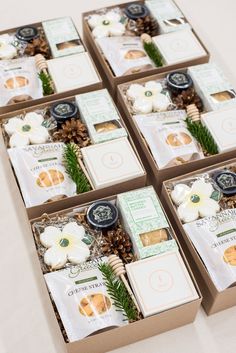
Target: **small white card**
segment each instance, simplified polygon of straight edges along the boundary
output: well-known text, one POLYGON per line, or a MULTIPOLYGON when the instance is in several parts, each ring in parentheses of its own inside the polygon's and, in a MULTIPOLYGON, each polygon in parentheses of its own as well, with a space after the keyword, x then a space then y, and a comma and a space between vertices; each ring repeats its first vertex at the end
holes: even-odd
POLYGON ((194 300, 200 298, 195 288, 190 276, 178 251, 174 251, 155 256, 126 265, 127 274, 131 285, 140 306, 140 308, 144 317, 150 316, 169 309, 194 300))
POLYGON ((134 151, 127 138, 118 139, 83 148, 81 150, 86 168, 91 177, 95 187, 97 189, 110 186, 122 182, 144 175, 144 171, 134 151))
POLYGON ((154 42, 160 51, 167 65, 175 64, 186 61, 191 60, 205 56, 206 52, 194 34, 190 29, 185 29, 157 36, 152 38, 154 42))
POLYGON ((202 120, 203 124, 207 127, 215 141, 218 147, 219 152, 226 152, 236 148, 236 106, 235 108, 225 109, 220 110, 208 113, 202 115, 202 120))
POLYGON ((88 54, 89 53, 82 53, 80 54, 76 54, 54 59, 47 61, 48 69, 54 83, 57 94, 58 93, 71 90, 82 87, 88 86, 99 82, 100 80, 97 74, 93 64, 88 54))

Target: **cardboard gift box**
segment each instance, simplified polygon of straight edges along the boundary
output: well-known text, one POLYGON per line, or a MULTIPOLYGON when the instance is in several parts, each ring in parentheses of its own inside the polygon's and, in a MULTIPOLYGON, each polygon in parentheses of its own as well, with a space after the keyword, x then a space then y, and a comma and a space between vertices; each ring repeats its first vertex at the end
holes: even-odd
MULTIPOLYGON (((44 281, 40 264, 37 272, 40 277, 40 289, 48 308, 47 313, 50 324, 54 329, 59 340, 64 341, 68 353, 74 353, 80 351, 90 353, 101 353, 115 349, 138 341, 167 331, 193 322, 201 304, 201 294, 181 247, 170 224, 170 226, 172 233, 178 244, 180 253, 186 267, 187 271, 190 276, 198 297, 190 302, 183 304, 179 303, 179 305, 171 309, 167 309, 157 314, 132 323, 87 337, 81 340, 70 343, 65 342, 55 313, 53 309, 48 290, 44 281)), ((76 208, 69 208, 53 214, 49 214, 49 217, 57 216, 72 212, 76 208)), ((82 211, 90 205, 88 204, 84 204, 75 210, 77 211, 82 211)), ((30 220, 31 227, 36 222, 40 221, 42 217, 30 220)), ((116 201, 116 195, 105 199, 112 202, 116 201)), ((39 259, 38 254, 35 249, 35 256, 39 259)))
MULTIPOLYGON (((0 106, 0 117, 4 114, 10 112, 51 101, 56 100, 81 93, 103 88, 102 80, 84 43, 81 37, 73 23, 70 17, 65 17, 26 25, 23 27, 28 27, 32 26, 44 31, 46 42, 50 44, 50 56, 48 62, 48 70, 51 76, 55 75, 55 86, 58 90, 58 92, 35 99, 18 102, 12 104, 0 106), (63 68, 64 72, 64 76, 67 76, 67 80, 62 82, 58 77, 58 73, 61 74, 63 68), (80 84, 77 85, 75 80, 76 74, 78 78, 82 75, 80 84), (75 46, 71 48, 62 45, 73 42, 75 46), (67 31, 71 31, 73 41, 68 39, 67 31), (89 70, 91 74, 89 79, 85 78, 85 73, 89 70), (84 71, 79 68, 85 64, 88 70, 84 71), (69 22, 63 24, 59 22, 63 20, 69 22), (71 81, 73 76, 74 82, 71 81)), ((22 27, 15 27, 0 32, 0 36, 6 34, 13 34, 22 27)), ((21 55, 21 59, 25 57, 21 55)), ((15 58, 10 61, 13 62, 15 58)))
MULTIPOLYGON (((162 80, 170 73, 172 72, 172 70, 163 74, 154 75, 127 83, 122 84, 118 86, 118 106, 124 117, 127 126, 132 136, 150 178, 158 193, 161 193, 162 182, 172 177, 176 177, 207 166, 215 164, 215 163, 230 159, 235 157, 235 149, 209 156, 199 159, 190 161, 186 163, 174 166, 165 167, 160 169, 149 147, 147 142, 141 132, 136 121, 133 117, 130 111, 125 93, 130 85, 135 83, 140 84, 150 81, 155 80, 155 81, 162 80)), ((186 72, 189 69, 185 68, 176 71, 186 72)), ((208 113, 211 114, 220 114, 220 109, 219 111, 208 113)))
POLYGON ((222 291, 217 290, 216 286, 209 274, 199 254, 191 241, 185 231, 182 223, 179 218, 175 207, 168 191, 168 185, 173 182, 177 182, 184 179, 189 178, 212 171, 226 168, 236 163, 236 159, 232 159, 225 162, 218 163, 206 168, 200 169, 194 172, 183 175, 179 177, 167 180, 163 184, 161 198, 163 204, 178 235, 178 238, 185 252, 200 288, 203 296, 202 304, 207 314, 210 315, 226 309, 236 305, 236 286, 234 285, 222 291))
MULTIPOLYGON (((138 170, 135 177, 131 180, 129 176, 125 179, 124 177, 121 181, 116 182, 112 185, 106 185, 96 189, 73 196, 60 199, 56 201, 52 201, 38 205, 25 208, 30 219, 37 217, 43 213, 51 213, 61 209, 78 205, 103 197, 111 195, 115 192, 118 193, 126 191, 126 190, 138 188, 146 185, 146 178, 147 176, 141 160, 138 154, 132 139, 127 130, 127 138, 128 136, 127 146, 132 154, 133 162, 131 163, 137 162, 142 171, 138 170)), ((30 107, 6 114, 3 116, 2 123, 8 119, 16 116, 20 114, 43 110, 47 107, 49 107, 56 103, 65 101, 76 101, 76 96, 70 96, 63 99, 30 107)), ((11 163, 7 151, 5 139, 7 137, 3 135, 3 130, 1 127, 1 141, 0 141, 2 148, 4 161, 11 169, 11 163)), ((126 129, 124 122, 118 110, 114 105, 120 123, 123 128, 126 129)), ((14 179, 16 184, 19 185, 13 169, 10 177, 14 179)), ((107 164, 110 160, 108 157, 107 164)), ((19 187, 19 193, 20 191, 20 185, 19 187)))
MULTIPOLYGON (((205 52, 196 58, 192 59, 187 58, 178 63, 167 64, 161 67, 154 67, 146 71, 119 76, 115 76, 115 75, 95 41, 93 37, 92 32, 88 24, 87 19, 89 15, 96 13, 95 9, 94 11, 83 13, 83 30, 84 40, 97 66, 100 73, 104 80, 104 82, 115 99, 116 99, 116 87, 120 84, 141 78, 150 75, 161 73, 166 71, 173 70, 183 67, 204 63, 208 62, 210 55, 208 51, 196 33, 194 29, 192 30, 194 35, 201 45, 205 52)), ((108 10, 119 7, 122 9, 126 7, 129 3, 124 3, 117 5, 105 8, 108 10)), ((144 1, 137 1, 134 3, 144 4, 144 1)), ((162 19, 156 19, 161 23, 162 19)), ((174 35, 177 31, 171 33, 174 35)), ((186 30, 191 31, 188 27, 186 30)), ((177 10, 177 4, 176 7, 177 10)))

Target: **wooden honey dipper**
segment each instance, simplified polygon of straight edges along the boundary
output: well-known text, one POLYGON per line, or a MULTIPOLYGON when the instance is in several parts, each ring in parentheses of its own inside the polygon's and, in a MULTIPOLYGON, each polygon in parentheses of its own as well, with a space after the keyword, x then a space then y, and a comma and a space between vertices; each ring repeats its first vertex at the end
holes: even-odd
POLYGON ((141 36, 141 41, 144 43, 152 43, 152 39, 150 35, 146 33, 143 33, 141 36))
POLYGON ((50 77, 48 70, 47 60, 45 58, 42 54, 39 54, 35 55, 35 62, 36 68, 37 68, 39 72, 43 72, 44 74, 50 78, 50 85, 54 92, 55 92, 53 83, 50 77))
POLYGON ((200 119, 200 113, 196 105, 194 104, 190 104, 192 105, 188 105, 186 109, 187 113, 187 116, 194 122, 199 121, 200 119))
POLYGON ((77 154, 77 159, 80 167, 85 175, 91 186, 94 191, 95 187, 85 167, 82 159, 82 154, 80 149, 78 145, 74 145, 76 146, 77 154))
POLYGON ((38 54, 36 55, 35 56, 35 63, 37 68, 40 72, 44 72, 46 76, 47 74, 48 76, 48 69, 47 62, 43 55, 42 54, 38 54))
POLYGON ((124 284, 139 314, 141 312, 139 306, 133 293, 129 285, 127 279, 126 281, 125 275, 126 271, 123 263, 121 259, 116 255, 110 255, 108 258, 108 263, 111 267, 116 276, 120 277, 120 278, 124 284))

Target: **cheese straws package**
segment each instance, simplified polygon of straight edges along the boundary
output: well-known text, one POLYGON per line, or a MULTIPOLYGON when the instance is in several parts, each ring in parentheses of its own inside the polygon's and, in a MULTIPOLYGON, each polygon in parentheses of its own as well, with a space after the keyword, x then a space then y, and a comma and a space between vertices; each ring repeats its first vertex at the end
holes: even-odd
POLYGON ((141 132, 150 148, 154 158, 159 168, 163 168, 185 163, 192 160, 202 159, 203 155, 197 143, 187 129, 184 120, 186 116, 186 111, 179 111, 173 111, 149 114, 150 115, 136 115, 134 118, 141 132))
POLYGON ((48 143, 50 144, 32 145, 8 149, 9 156, 19 183, 26 207, 30 207, 65 197, 76 195, 76 184, 68 177, 63 164, 63 157, 64 143, 48 143))

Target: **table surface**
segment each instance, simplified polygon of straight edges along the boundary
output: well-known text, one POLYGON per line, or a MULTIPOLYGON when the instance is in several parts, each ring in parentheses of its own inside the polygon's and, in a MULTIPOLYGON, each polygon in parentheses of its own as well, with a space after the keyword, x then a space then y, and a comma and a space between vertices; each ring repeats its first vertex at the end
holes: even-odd
MULTIPOLYGON (((48 321, 46 313, 48 304, 40 293, 40 278, 30 230, 22 203, 15 185, 10 175, 11 171, 6 162, 4 155, 0 152, 0 233, 1 239, 0 262, 1 293, 0 316, 0 353, 65 353, 65 348, 62 342, 55 333, 56 328, 48 321)), ((115 353, 144 352, 174 353, 177 351, 183 353, 206 353, 210 352, 219 353, 235 353, 236 341, 235 329, 236 325, 236 307, 235 307, 207 318, 202 308, 198 314, 196 321, 192 324, 139 342, 116 350, 115 353)), ((236 23, 235 18, 236 0, 176 0, 211 53, 214 60, 223 67, 225 72, 231 79, 232 83, 236 86, 236 41, 233 37, 236 32, 236 23)), ((122 2, 115 0, 90 0, 50 1, 42 0, 36 5, 36 1, 26 0, 8 0, 1 3, 0 30, 62 16, 71 15, 81 32, 81 13, 97 8, 122 2)))

